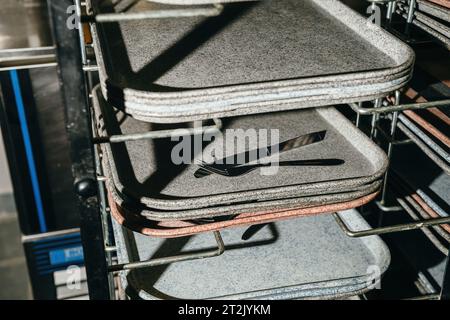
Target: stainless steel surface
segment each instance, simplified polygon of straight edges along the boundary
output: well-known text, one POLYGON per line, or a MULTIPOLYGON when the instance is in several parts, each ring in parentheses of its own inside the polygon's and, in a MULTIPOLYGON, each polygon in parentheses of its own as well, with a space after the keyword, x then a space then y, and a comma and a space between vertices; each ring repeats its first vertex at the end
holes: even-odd
POLYGON ((55 55, 50 30, 47 8, 45 0, 33 1, 2 0, 0 11, 0 70, 8 70, 15 67, 20 68, 43 66, 51 66, 55 65, 55 55))
POLYGON ((8 49, 27 48, 35 48, 52 46, 52 42, 48 17, 46 0, 29 1, 7 0, 2 0, 0 11, 0 50, 8 49))

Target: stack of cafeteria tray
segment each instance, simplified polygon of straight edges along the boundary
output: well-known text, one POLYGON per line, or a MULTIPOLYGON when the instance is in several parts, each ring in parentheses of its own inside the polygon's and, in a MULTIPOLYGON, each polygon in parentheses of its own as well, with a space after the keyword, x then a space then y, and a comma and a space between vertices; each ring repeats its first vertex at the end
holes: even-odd
MULTIPOLYGON (((210 143, 202 143, 204 137, 200 137, 200 147, 186 163, 175 164, 172 157, 175 145, 182 143, 182 139, 187 139, 189 145, 196 136, 186 136, 175 142, 170 138, 154 140, 142 140, 102 144, 103 162, 113 217, 130 228, 149 235, 168 237, 177 237, 200 232, 219 230, 231 226, 263 223, 293 217, 340 211, 363 205, 375 197, 380 187, 388 162, 385 153, 335 109, 329 107, 228 118, 223 120, 222 133, 232 129, 245 130, 279 130, 279 141, 288 141, 312 132, 324 132, 321 140, 311 144, 278 153, 280 166, 265 176, 262 170, 266 167, 237 176, 227 176, 212 174, 197 176, 199 159, 206 159, 213 149, 229 145, 226 134, 220 135, 210 143), (319 160, 337 159, 339 164, 329 165, 283 166, 290 161, 319 160)), ((155 129, 155 125, 137 120, 113 108, 103 99, 99 86, 93 92, 94 110, 98 135, 101 137, 151 131, 155 129)), ((257 141, 230 138, 232 144, 241 144, 222 151, 225 158, 233 155, 238 150, 255 150, 257 141)))
MULTIPOLYGON (((100 145, 102 166, 113 225, 119 264, 123 264, 210 250, 214 244, 211 232, 220 230, 227 252, 214 258, 180 262, 149 268, 128 269, 120 272, 122 286, 129 297, 146 299, 185 298, 339 298, 364 292, 372 288, 374 275, 382 275, 390 263, 389 251, 379 238, 351 239, 345 236, 328 213, 353 209, 375 199, 380 189, 389 162, 384 152, 333 107, 336 103, 355 102, 379 98, 405 85, 411 77, 414 55, 410 48, 354 12, 336 0, 279 0, 224 3, 222 12, 217 17, 192 17, 138 20, 92 24, 93 40, 100 72, 100 83, 92 92, 95 131, 100 145), (109 138, 144 133, 169 130, 175 134, 171 137, 155 139, 131 139, 113 144, 109 138), (185 129, 200 124, 207 126, 212 119, 221 124, 219 133, 186 134, 185 129), (245 153, 244 163, 216 167, 220 159, 233 159, 245 153), (247 161, 247 155, 257 150, 258 160, 247 161), (276 159, 275 163, 265 163, 266 158, 276 159), (252 131, 258 135, 256 140, 251 138, 252 131)), ((180 1, 140 1, 128 8, 130 12, 179 8, 180 1)), ((120 1, 116 7, 109 1, 92 0, 87 2, 95 13, 120 12, 120 1)), ((347 211, 343 218, 350 228, 365 229, 369 227, 356 211, 347 211)), ((184 8, 215 2, 191 0, 184 8)))
MULTIPOLYGON (((415 55, 408 46, 355 12, 337 0, 266 0, 225 4, 222 13, 215 17, 189 17, 166 19, 148 19, 94 24, 92 29, 95 49, 100 71, 101 88, 104 96, 110 104, 139 120, 157 123, 177 123, 197 120, 333 105, 340 103, 356 102, 380 98, 406 84, 410 78, 415 55)), ((169 9, 174 6, 140 0, 128 12, 142 12, 157 9, 169 9)), ((116 6, 109 1, 92 0, 88 3, 96 13, 109 13, 121 10, 116 6)))
MULTIPOLYGON (((279 222, 266 224, 250 237, 243 236, 251 230, 245 227, 223 230, 222 235, 227 247, 224 254, 214 258, 181 262, 155 267, 120 272, 120 285, 128 297, 135 299, 266 299, 334 299, 361 294, 375 287, 390 264, 390 253, 383 241, 377 236, 361 238, 349 238, 340 229, 330 215, 279 222)), ((147 237, 135 232, 131 232, 114 222, 113 227, 118 251, 118 263, 126 263, 207 250, 215 247, 214 239, 211 234, 199 234, 188 238, 166 239, 147 237)), ((355 209, 341 214, 346 224, 352 229, 363 230, 369 227, 355 209)))
MULTIPOLYGON (((450 1, 444 0, 438 0, 434 1, 426 0, 416 0, 416 5, 414 11, 412 23, 435 38, 436 39, 450 49, 450 1)), ((396 1, 396 12, 406 19, 408 18, 409 9, 411 0, 396 1)))
MULTIPOLYGON (((233 144, 233 150, 224 150, 224 158, 231 156, 238 150, 256 150, 255 141, 237 140, 236 145, 224 134, 210 143, 204 143, 205 136, 188 136, 194 143, 199 137, 200 145, 183 164, 174 165, 173 152, 182 142, 165 139, 129 141, 102 145, 103 162, 112 214, 116 220, 131 229, 151 236, 176 237, 241 225, 259 224, 293 217, 340 211, 360 206, 374 199, 379 190, 388 162, 384 153, 338 112, 333 107, 314 109, 308 107, 383 97, 387 93, 403 86, 410 78, 414 55, 409 47, 335 0, 318 1, 280 1, 260 1, 226 4, 218 17, 186 17, 175 19, 155 19, 93 24, 93 39, 100 71, 100 85, 93 91, 93 96, 98 135, 104 137, 186 127, 189 121, 224 117, 222 133, 232 130, 278 130, 280 142, 294 141, 310 134, 321 134, 321 141, 279 153, 280 165, 274 175, 262 175, 263 168, 232 177, 213 173, 203 174, 198 164, 221 145, 233 144), (305 161, 334 161, 333 165, 298 165, 305 161)), ((121 11, 109 1, 92 1, 88 3, 96 14, 121 11)), ((142 1, 131 7, 131 12, 174 8, 165 4, 142 1)))

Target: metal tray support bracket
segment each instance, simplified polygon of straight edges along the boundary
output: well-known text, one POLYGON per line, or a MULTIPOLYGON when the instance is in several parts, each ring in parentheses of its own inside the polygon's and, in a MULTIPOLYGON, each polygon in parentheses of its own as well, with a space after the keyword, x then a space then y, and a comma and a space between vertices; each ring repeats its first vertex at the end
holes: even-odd
POLYGON ((349 104, 352 109, 359 115, 366 115, 381 114, 390 113, 398 111, 411 110, 426 109, 434 107, 445 106, 450 106, 450 99, 441 100, 430 102, 425 102, 404 104, 392 105, 388 106, 384 106, 377 108, 364 108, 361 104, 353 103, 349 104))
POLYGON ((365 230, 353 230, 349 229, 338 213, 333 213, 333 217, 334 217, 337 223, 347 236, 355 238, 365 237, 369 236, 386 234, 411 230, 419 229, 432 226, 450 223, 450 217, 438 218, 430 219, 408 223, 371 229, 365 230))
POLYGON ((141 133, 127 134, 107 136, 99 136, 93 138, 93 144, 114 143, 121 143, 129 141, 134 141, 150 139, 158 139, 174 137, 189 135, 210 134, 216 133, 220 131, 222 127, 222 121, 219 119, 213 119, 214 125, 208 126, 195 126, 192 128, 186 128, 182 130, 177 129, 152 131, 141 133))
MULTIPOLYGON (((350 106, 357 114, 356 125, 359 126, 360 120, 360 116, 368 115, 372 115, 370 135, 373 140, 379 131, 388 142, 387 153, 388 158, 391 159, 394 145, 411 142, 409 140, 405 141, 396 141, 395 137, 398 121, 399 111, 421 109, 425 109, 433 107, 450 105, 450 99, 448 99, 432 102, 428 102, 404 104, 400 104, 401 93, 400 90, 395 90, 393 99, 389 97, 382 103, 380 98, 376 100, 373 107, 369 108, 365 108, 362 103, 351 103, 350 106), (389 133, 385 132, 378 124, 379 116, 385 113, 391 121, 391 124, 389 133)), ((384 179, 381 196, 381 200, 376 202, 381 211, 378 226, 378 228, 356 231, 348 228, 338 213, 333 214, 334 218, 345 234, 351 237, 363 237, 412 230, 425 228, 426 227, 445 224, 450 222, 450 217, 436 218, 390 226, 382 227, 383 212, 403 210, 402 206, 386 206, 386 199, 389 176, 389 170, 387 170, 384 179)))
POLYGON ((115 272, 140 269, 185 261, 195 260, 220 256, 225 252, 225 246, 223 240, 219 231, 215 231, 213 232, 217 245, 217 249, 200 252, 190 253, 167 257, 147 260, 145 261, 133 262, 122 264, 112 265, 108 267, 108 272, 115 272))
POLYGON ((211 17, 217 16, 221 14, 223 10, 223 5, 219 4, 214 4, 207 7, 195 8, 172 9, 158 10, 153 10, 141 12, 126 12, 97 14, 93 13, 81 16, 81 22, 94 23, 107 23, 125 21, 149 19, 181 18, 184 17, 194 17, 198 16, 211 17))

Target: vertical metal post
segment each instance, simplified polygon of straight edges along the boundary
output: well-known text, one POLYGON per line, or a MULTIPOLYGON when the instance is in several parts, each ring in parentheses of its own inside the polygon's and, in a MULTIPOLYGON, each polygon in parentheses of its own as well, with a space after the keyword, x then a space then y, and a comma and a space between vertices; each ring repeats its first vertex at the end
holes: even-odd
MULTIPOLYGON (((391 126, 390 131, 390 135, 391 141, 389 141, 388 145, 387 156, 390 161, 392 157, 393 147, 393 142, 391 142, 395 139, 396 127, 397 129, 398 116, 398 112, 394 112, 392 118, 391 126)), ((386 196, 386 190, 388 181, 388 171, 386 171, 383 184, 381 203, 384 207, 385 204, 386 196)), ((394 105, 399 105, 400 103, 400 97, 401 93, 398 89, 395 93, 395 100, 394 105)))
MULTIPOLYGON (((372 117, 371 128, 370 137, 371 139, 375 139, 376 137, 376 126, 378 122, 379 118, 379 114, 373 114, 372 117)), ((382 104, 383 100, 380 98, 378 99, 376 99, 374 103, 374 108, 378 108, 382 106, 382 104)))
POLYGON ((416 5, 416 0, 409 0, 409 5, 407 17, 407 22, 405 28, 405 34, 409 37, 411 24, 414 18, 415 9, 416 5))
MULTIPOLYGON (((356 117, 356 124, 355 122, 356 127, 358 127, 359 129, 361 118, 361 117, 359 113, 360 112, 357 112, 356 117)), ((363 104, 362 102, 358 102, 358 107, 360 107, 361 108, 363 104)))
POLYGON ((71 146, 72 171, 74 178, 74 189, 77 194, 81 219, 80 226, 90 299, 110 299, 109 291, 107 267, 102 229, 102 225, 97 196, 97 187, 92 139, 92 133, 86 97, 85 79, 82 69, 82 58, 79 35, 77 29, 70 30, 67 25, 71 7, 76 9, 74 0, 48 0, 49 10, 54 41, 56 47, 61 90, 65 107, 66 125, 71 146))
POLYGON ((407 20, 407 23, 410 24, 412 23, 414 16, 415 10, 416 0, 410 0, 409 5, 407 20))
POLYGON ((394 12, 395 12, 396 6, 396 1, 390 1, 388 4, 387 15, 386 17, 389 23, 392 21, 392 17, 394 12))

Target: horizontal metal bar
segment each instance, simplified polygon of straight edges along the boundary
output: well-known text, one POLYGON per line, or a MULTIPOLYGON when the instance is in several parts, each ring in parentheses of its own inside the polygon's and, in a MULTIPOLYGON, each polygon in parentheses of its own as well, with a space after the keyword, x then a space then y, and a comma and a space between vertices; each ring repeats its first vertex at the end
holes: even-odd
POLYGON ((44 68, 57 66, 57 62, 56 61, 52 62, 52 61, 48 62, 44 62, 32 61, 34 62, 28 61, 16 61, 11 65, 0 65, 0 71, 21 70, 25 69, 29 69, 44 68))
POLYGON ((99 71, 99 66, 97 65, 84 65, 83 67, 83 71, 88 72, 95 72, 99 71))
POLYGON ((357 103, 351 103, 349 104, 352 109, 359 114, 364 115, 378 114, 387 113, 398 111, 408 110, 425 109, 433 107, 443 106, 450 105, 450 99, 443 100, 431 102, 425 102, 406 104, 402 104, 398 105, 381 107, 377 108, 367 108, 359 107, 357 103))
POLYGON ((382 133, 381 134, 385 140, 393 145, 402 145, 414 143, 410 138, 401 140, 393 139, 392 138, 378 123, 375 127, 376 128, 378 133, 382 133))
POLYGON ((387 206, 382 203, 379 201, 375 201, 375 203, 379 209, 383 211, 384 212, 396 212, 401 211, 404 209, 400 206, 387 206))
POLYGON ((24 48, 8 49, 4 49, 0 50, 0 62, 13 60, 20 59, 30 59, 38 57, 55 57, 56 55, 55 51, 55 47, 51 46, 45 47, 34 47, 36 48, 30 47, 24 48))
POLYGON ((105 246, 105 252, 115 252, 117 251, 117 247, 115 246, 105 246))
POLYGON ((91 15, 81 15, 81 22, 88 22, 105 23, 125 21, 135 20, 152 19, 174 18, 203 16, 207 17, 216 16, 220 15, 223 9, 222 5, 217 4, 212 6, 208 8, 192 8, 178 9, 156 10, 141 12, 108 13, 103 14, 91 15))
POLYGON ((203 252, 179 255, 175 256, 153 259, 151 259, 146 261, 134 262, 123 264, 113 265, 108 268, 108 272, 115 272, 127 270, 133 270, 140 269, 162 265, 185 261, 188 261, 213 257, 222 255, 225 250, 224 243, 219 231, 215 231, 214 236, 218 246, 217 249, 212 250, 203 252))
POLYGON ((406 300, 438 300, 440 299, 440 295, 438 294, 429 294, 427 295, 426 295, 414 297, 403 299, 406 300))
POLYGON ((406 231, 424 228, 424 227, 443 224, 450 223, 450 217, 440 218, 436 218, 419 221, 408 223, 396 225, 377 228, 358 231, 350 230, 346 225, 338 213, 333 213, 334 218, 343 231, 345 232, 347 236, 356 238, 377 235, 406 231))
POLYGON ((132 134, 116 135, 111 136, 107 137, 97 137, 93 139, 94 144, 111 143, 121 143, 129 141, 135 141, 149 139, 158 139, 174 137, 190 135, 204 134, 215 133, 219 131, 222 127, 222 121, 219 119, 213 119, 215 125, 211 126, 188 128, 178 129, 162 130, 152 131, 141 133, 132 134))
POLYGON ((10 49, 0 50, 0 71, 6 71, 14 69, 28 69, 41 67, 56 66, 56 55, 54 47, 38 47, 34 48, 24 48, 10 49))
MULTIPOLYGON (((397 200, 408 214, 416 221, 420 220, 419 216, 417 216, 421 213, 419 213, 414 212, 414 210, 419 211, 423 211, 417 203, 411 203, 411 198, 407 196, 405 199, 397 199, 397 200)), ((422 228, 421 230, 434 246, 443 254, 447 256, 448 254, 448 250, 435 235, 431 232, 430 228, 426 227, 427 228, 422 228)), ((433 226, 434 229, 437 226, 433 226)))
POLYGON ((70 229, 62 230, 43 233, 31 235, 23 235, 21 238, 23 243, 49 238, 66 235, 80 233, 80 229, 78 228, 72 228, 70 229))

